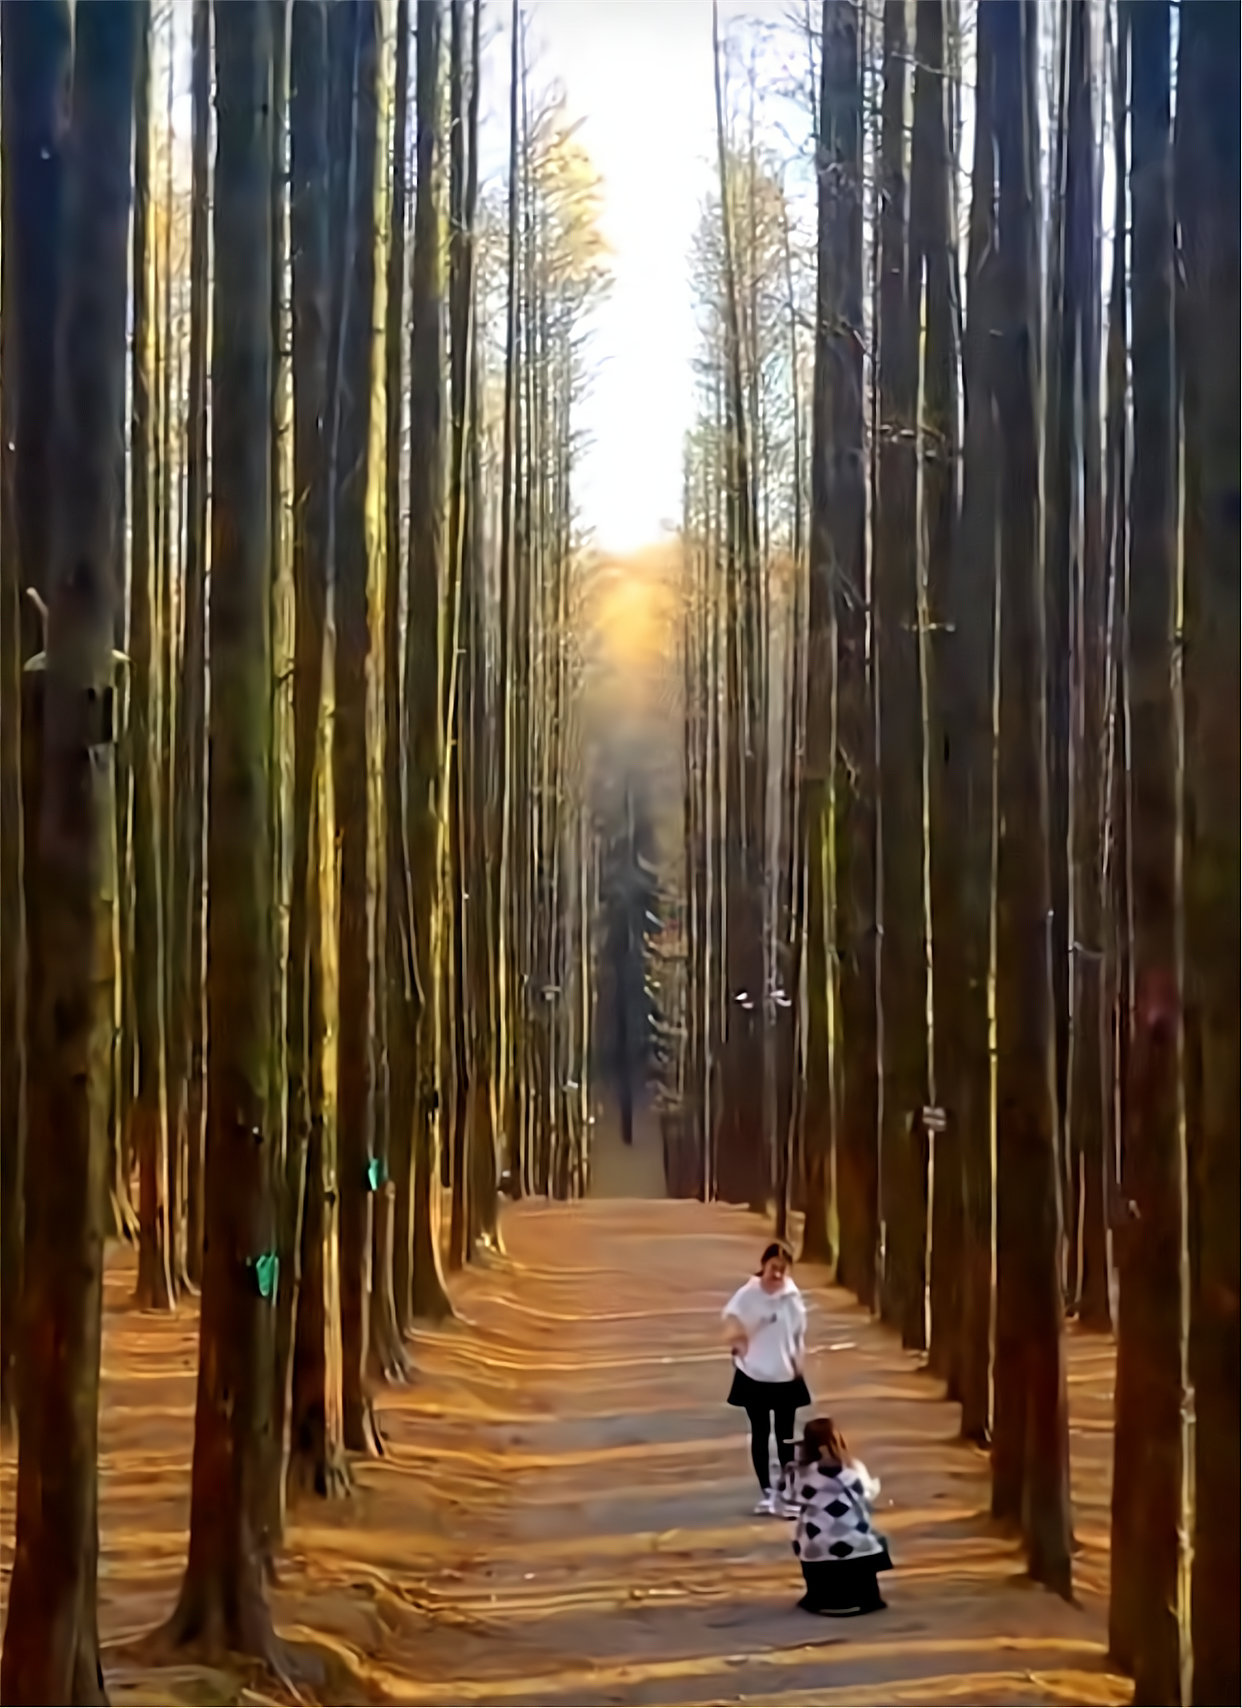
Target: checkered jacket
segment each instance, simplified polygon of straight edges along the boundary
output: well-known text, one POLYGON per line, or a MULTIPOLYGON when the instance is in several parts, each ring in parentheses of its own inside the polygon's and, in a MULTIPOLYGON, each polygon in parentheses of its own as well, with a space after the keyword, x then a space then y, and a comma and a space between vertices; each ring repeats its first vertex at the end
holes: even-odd
POLYGON ((881 1552, 884 1545, 872 1527, 872 1506, 880 1491, 880 1483, 858 1462, 842 1467, 817 1462, 789 1465, 786 1474, 786 1499, 799 1509, 793 1548, 801 1562, 829 1562, 861 1559, 881 1552))

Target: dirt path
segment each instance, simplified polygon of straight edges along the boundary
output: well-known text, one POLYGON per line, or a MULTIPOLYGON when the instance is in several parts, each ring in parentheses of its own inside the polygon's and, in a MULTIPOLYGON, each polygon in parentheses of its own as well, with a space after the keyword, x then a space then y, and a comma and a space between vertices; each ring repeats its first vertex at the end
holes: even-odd
MULTIPOLYGON (((784 1523, 751 1517, 750 1469, 737 1415, 723 1405, 729 1370, 716 1342, 721 1301, 751 1265, 763 1228, 745 1212, 681 1203, 593 1202, 573 1207, 512 1206, 503 1223, 507 1256, 463 1277, 454 1289, 462 1320, 417 1342, 417 1382, 383 1400, 389 1456, 361 1469, 352 1501, 300 1508, 275 1607, 288 1636, 312 1642, 331 1662, 326 1700, 429 1704, 1122 1703, 1129 1691, 1104 1665, 1111 1351, 1098 1340, 1070 1342, 1082 1606, 1072 1609, 1023 1582, 1013 1547, 988 1534, 986 1462, 954 1441, 955 1413, 886 1332, 811 1275, 812 1390, 839 1415, 884 1486, 882 1518, 898 1568, 887 1581, 888 1613, 844 1625, 811 1619, 794 1609, 799 1582, 784 1523)), ((103 1403, 101 1623, 107 1643, 151 1625, 170 1610, 184 1556, 196 1325, 189 1310, 170 1322, 123 1310, 129 1276, 117 1268, 111 1279, 103 1403)), ((228 1675, 189 1668, 146 1675, 105 1656, 114 1703, 261 1701, 228 1675)), ((11 1561, 12 1463, 6 1455, 3 1480, 5 1577, 11 1561)))

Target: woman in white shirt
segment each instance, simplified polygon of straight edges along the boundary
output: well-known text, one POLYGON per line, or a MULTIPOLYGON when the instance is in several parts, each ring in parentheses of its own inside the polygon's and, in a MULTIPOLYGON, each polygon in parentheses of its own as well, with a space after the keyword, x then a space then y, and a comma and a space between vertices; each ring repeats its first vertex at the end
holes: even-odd
POLYGON ((793 1257, 788 1247, 777 1240, 764 1249, 760 1270, 731 1297, 723 1312, 734 1360, 734 1377, 727 1403, 746 1411, 750 1423, 752 1461, 761 1491, 756 1513, 790 1516, 779 1492, 772 1488, 768 1443, 774 1419, 778 1458, 782 1473, 792 1460, 796 1410, 811 1403, 804 1376, 807 1313, 801 1294, 789 1273, 793 1257))

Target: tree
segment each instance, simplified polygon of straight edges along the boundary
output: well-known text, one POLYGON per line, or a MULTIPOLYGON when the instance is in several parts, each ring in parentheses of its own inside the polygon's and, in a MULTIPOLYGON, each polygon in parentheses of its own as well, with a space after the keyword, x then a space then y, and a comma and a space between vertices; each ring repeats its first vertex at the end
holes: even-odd
POLYGON ((143 12, 136 86, 133 245, 134 332, 133 337, 131 447, 132 493, 130 603, 130 650, 132 661, 129 728, 133 790, 134 933, 133 982, 137 1037, 137 1087, 132 1113, 139 1172, 138 1303, 148 1307, 168 1307, 173 1299, 168 1246, 170 1214, 165 1066, 164 925, 160 744, 162 674, 156 653, 163 604, 158 593, 152 485, 156 451, 152 404, 153 257, 155 238, 151 216, 151 22, 149 8, 143 12))
MULTIPOLYGON (((32 919, 28 1153, 16 1537, 0 1678, 6 1702, 105 1703, 96 1624, 98 1391, 102 1320, 103 1240, 114 969, 114 630, 117 437, 123 409, 135 52, 143 8, 129 0, 100 0, 77 16, 72 105, 66 144, 53 408, 42 523, 50 549, 47 647, 42 675, 43 787, 31 876, 40 896, 32 919)), ((53 69, 66 65, 67 7, 29 6, 35 89, 61 86, 53 69)))
POLYGON ((329 26, 326 0, 295 0, 291 13, 290 90, 291 241, 294 519, 292 553, 295 611, 293 703, 294 770, 287 1013, 286 1186, 299 1213, 288 1222, 290 1280, 281 1277, 282 1315, 278 1316, 275 1427, 283 1432, 287 1390, 289 1486, 331 1495, 349 1484, 342 1437, 337 1265, 324 1260, 335 1228, 335 1110, 326 1103, 323 1066, 326 1016, 324 945, 333 941, 335 860, 324 862, 324 839, 330 842, 329 735, 324 692, 330 661, 328 619, 332 494, 328 483, 336 438, 338 377, 329 373, 329 316, 331 285, 328 136, 329 26))
POLYGON ((187 1567, 168 1633, 174 1642, 235 1651, 278 1665, 280 1655, 266 1598, 264 1479, 269 1473, 277 1257, 272 1112, 271 851, 271 219, 270 215, 272 23, 270 0, 232 0, 215 8, 217 133, 213 241, 216 260, 212 337, 212 589, 209 638, 212 675, 207 854, 207 1115, 203 1284, 187 1567))
POLYGON ((990 36, 998 167, 998 293, 1000 342, 996 379, 1000 441, 1000 559, 997 912, 996 947, 997 1105, 997 1195, 996 1406, 993 1451, 993 1510, 998 1517, 1025 1521, 1031 1576, 1067 1597, 1071 1591, 1068 1419, 1061 1296, 1061 1206, 1054 1096, 1044 715, 1044 629, 1039 567, 1038 333, 1037 122, 1033 99, 1037 12, 988 0, 979 13, 980 32, 990 36))
POLYGON ((1118 1388, 1117 1405, 1134 1408, 1130 1422, 1140 1491, 1130 1572, 1135 1701, 1181 1703, 1188 1690, 1182 1535, 1184 1409, 1187 1369, 1186 1185, 1179 1064, 1180 980, 1178 945, 1178 715, 1173 660, 1177 599, 1177 460, 1173 298, 1174 250, 1172 159, 1170 8, 1158 1, 1130 8, 1133 247, 1132 253, 1134 457, 1127 638, 1127 706, 1129 738, 1133 985, 1133 1025, 1127 1122, 1123 1135, 1123 1193, 1135 1208, 1122 1245, 1122 1335, 1131 1337, 1131 1380, 1118 1388))
POLYGON ((411 879, 411 910, 419 989, 423 995, 416 1036, 412 1296, 411 1314, 439 1321, 452 1313, 441 1270, 438 1205, 440 1172, 436 1107, 438 1088, 436 1055, 439 1027, 437 920, 441 847, 439 813, 442 762, 440 607, 443 576, 443 329, 440 250, 441 0, 419 0, 416 19, 416 186, 410 293, 409 584, 405 666, 407 733, 407 840, 411 879))
POLYGON ((906 0, 887 0, 884 8, 879 261, 879 405, 872 601, 875 627, 874 678, 878 680, 881 934, 879 960, 883 1042, 880 1147, 880 1207, 887 1235, 880 1303, 883 1317, 900 1328, 903 1345, 921 1351, 926 1345, 927 1142, 921 1116, 928 1095, 927 964, 923 882, 923 837, 912 828, 924 824, 923 694, 916 539, 919 264, 907 251, 907 181, 904 156, 909 47, 906 0))
MULTIPOLYGON (((954 691, 946 675, 959 666, 944 642, 956 615, 952 610, 954 561, 958 548, 959 488, 958 270, 954 183, 955 169, 946 70, 956 38, 946 39, 946 8, 941 4, 927 4, 916 8, 914 136, 912 146, 909 281, 911 327, 927 324, 923 356, 922 487, 927 541, 926 622, 928 808, 936 1098, 942 1104, 952 1099, 962 1051, 961 1023, 968 998, 959 889, 963 827, 950 793, 950 748, 955 739, 948 707, 954 691)), ((961 1398, 964 1200, 962 1131, 956 1108, 935 1140, 931 1244, 929 1364, 945 1377, 950 1398, 961 1398)))
POLYGON ((1239 1602, 1239 1233, 1238 1059, 1239 859, 1239 511, 1239 230, 1234 214, 1239 193, 1239 18, 1236 8, 1185 0, 1179 11, 1178 125, 1184 129, 1186 167, 1177 188, 1186 276, 1184 590, 1187 791, 1185 864, 1188 989, 1198 1057, 1186 1070, 1197 1077, 1199 1130, 1189 1134, 1194 1162, 1195 1241, 1192 1304, 1192 1376, 1195 1392, 1193 1569, 1191 1587, 1194 1703, 1229 1701, 1240 1691, 1236 1608, 1239 1602))
MULTIPOLYGON (((71 53, 69 9, 53 0, 27 5, 6 2, 0 10, 3 67, 5 524, 5 661, 7 700, 29 698, 35 685, 22 689, 21 667, 42 647, 33 601, 20 596, 21 585, 45 594, 50 576, 50 528, 55 509, 50 498, 54 355, 61 258, 60 221, 71 53)), ((4 866, 4 914, 0 926, 4 972, 3 1079, 0 1091, 0 1419, 7 1430, 15 1406, 23 1264, 23 1166, 26 1132, 24 1026, 32 1012, 28 987, 29 893, 34 888, 33 863, 21 858, 22 818, 31 781, 23 750, 39 751, 39 732, 14 749, 22 724, 8 703, 3 718, 5 791, 1 832, 4 866)))
POLYGON ((339 1093, 342 1334, 345 1390, 345 1444, 350 1451, 374 1453, 380 1448, 366 1386, 369 1333, 368 1278, 371 1258, 375 1092, 371 1045, 375 997, 372 962, 374 913, 368 688, 372 580, 366 522, 370 458, 375 289, 379 39, 376 0, 349 0, 330 17, 333 87, 329 124, 334 174, 340 181, 333 238, 344 269, 334 310, 339 326, 339 445, 332 469, 336 635, 333 764, 340 853, 339 976, 340 980, 339 1093))
POLYGON ((1065 214, 1064 308, 1062 317, 1061 386, 1070 426, 1064 446, 1071 492, 1078 491, 1071 513, 1075 571, 1072 593, 1076 679, 1073 685, 1072 852, 1074 943, 1068 1110, 1071 1189, 1067 1212, 1071 1272, 1077 1283, 1068 1293, 1083 1328, 1110 1328, 1106 1139, 1110 1130, 1104 1054, 1103 839, 1107 606, 1099 381, 1101 361, 1100 175, 1096 165, 1096 126, 1091 74, 1092 30, 1087 0, 1076 0, 1069 14, 1065 214))
POLYGON ((192 118, 188 386, 186 415, 183 628, 177 696, 175 826, 171 959, 169 1123, 170 1141, 183 1147, 186 1161, 186 1274, 198 1284, 202 1274, 204 1133, 203 1065, 203 820, 206 731, 207 409, 207 323, 209 296, 208 210, 211 77, 211 0, 195 0, 192 28, 191 87, 192 118))
MULTIPOLYGON (((967 314, 963 353, 964 430, 961 509, 957 548, 952 557, 946 628, 942 644, 946 667, 936 677, 945 687, 944 728, 946 816, 958 827, 956 893, 961 986, 950 1053, 953 1074, 942 1093, 957 1131, 961 1162, 963 1221, 961 1334, 958 1360, 964 1437, 983 1445, 990 1435, 994 1242, 994 1176, 989 984, 992 976, 993 881, 996 827, 994 790, 998 484, 994 450, 997 412, 993 366, 996 317, 995 125, 992 44, 988 29, 977 32, 975 124, 967 264, 967 314)), ((935 909, 937 987, 951 976, 951 949, 940 955, 942 909, 935 909)), ((940 838, 943 858, 951 857, 940 838)))

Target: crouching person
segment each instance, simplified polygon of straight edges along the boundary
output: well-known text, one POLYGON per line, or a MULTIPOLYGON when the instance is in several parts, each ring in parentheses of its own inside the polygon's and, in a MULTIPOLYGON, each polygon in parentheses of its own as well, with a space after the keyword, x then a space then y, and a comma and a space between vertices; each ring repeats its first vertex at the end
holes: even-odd
POLYGON ((881 1486, 850 1450, 843 1434, 830 1418, 818 1418, 808 1422, 795 1460, 787 1469, 785 1495, 791 1513, 796 1510, 794 1552, 801 1565, 807 1591, 798 1606, 810 1613, 841 1616, 859 1615, 885 1609, 880 1593, 876 1574, 892 1568, 886 1538, 874 1528, 872 1510, 881 1486))

